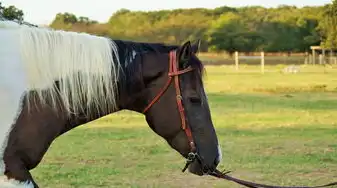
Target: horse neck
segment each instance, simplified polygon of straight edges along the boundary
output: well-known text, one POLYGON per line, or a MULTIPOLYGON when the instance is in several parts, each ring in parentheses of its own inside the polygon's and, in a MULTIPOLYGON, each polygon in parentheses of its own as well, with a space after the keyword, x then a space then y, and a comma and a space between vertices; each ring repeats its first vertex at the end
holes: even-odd
POLYGON ((142 86, 140 68, 140 64, 135 63, 135 55, 139 53, 141 54, 147 52, 160 52, 164 53, 176 48, 176 46, 168 46, 163 44, 151 43, 145 43, 116 40, 113 41, 118 49, 118 54, 119 60, 120 65, 118 70, 118 87, 116 95, 113 96, 115 100, 114 102, 116 107, 120 107, 122 108, 117 108, 97 109, 97 107, 105 107, 104 100, 92 107, 85 105, 84 104, 82 109, 85 109, 80 113, 70 115, 70 124, 73 126, 77 126, 98 119, 102 117, 110 114, 124 109, 125 103, 130 103, 131 100, 133 102, 134 94, 141 90, 142 86))

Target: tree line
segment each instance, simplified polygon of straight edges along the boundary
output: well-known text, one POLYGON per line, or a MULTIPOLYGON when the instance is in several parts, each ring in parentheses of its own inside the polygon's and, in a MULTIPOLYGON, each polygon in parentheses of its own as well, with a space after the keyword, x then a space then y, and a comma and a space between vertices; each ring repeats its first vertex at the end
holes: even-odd
MULTIPOLYGON (((324 6, 308 6, 301 8, 293 6, 282 5, 275 8, 267 8, 260 6, 252 6, 236 8, 224 6, 213 9, 198 8, 152 11, 131 11, 127 9, 122 9, 112 14, 107 23, 100 23, 87 17, 79 16, 67 12, 57 14, 49 26, 54 29, 58 29, 81 32, 85 32, 102 36, 107 36, 114 39, 120 39, 147 42, 160 42, 170 44, 180 44, 187 40, 194 40, 201 39, 201 51, 226 51, 231 53, 235 51, 248 52, 260 51, 263 50, 267 52, 304 52, 310 50, 310 46, 315 45, 320 45, 332 48, 337 48, 337 0, 333 0, 331 3, 324 6)), ((23 12, 14 7, 3 7, 0 2, 0 11, 5 16, 12 18, 16 15, 23 20, 23 12)))

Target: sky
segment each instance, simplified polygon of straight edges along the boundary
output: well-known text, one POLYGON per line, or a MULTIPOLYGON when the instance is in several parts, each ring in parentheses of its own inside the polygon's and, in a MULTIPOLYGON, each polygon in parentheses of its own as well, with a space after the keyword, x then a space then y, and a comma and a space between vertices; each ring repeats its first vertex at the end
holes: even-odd
POLYGON ((323 5, 331 2, 331 0, 0 0, 3 4, 5 6, 13 5, 24 11, 25 16, 25 20, 33 24, 50 24, 57 13, 69 12, 74 14, 77 16, 86 16, 93 20, 96 20, 100 22, 106 22, 113 13, 121 8, 125 8, 131 10, 140 10, 144 11, 165 9, 186 8, 213 8, 221 6, 239 7, 242 6, 258 5, 266 7, 274 7, 280 5, 280 4, 293 5, 300 7, 310 5, 323 5))

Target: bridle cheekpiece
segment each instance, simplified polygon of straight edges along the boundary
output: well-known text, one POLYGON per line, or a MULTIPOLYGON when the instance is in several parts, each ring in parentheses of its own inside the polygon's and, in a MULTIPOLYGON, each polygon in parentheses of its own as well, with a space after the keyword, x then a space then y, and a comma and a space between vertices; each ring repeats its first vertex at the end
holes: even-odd
POLYGON ((198 156, 196 146, 193 138, 191 129, 189 125, 187 124, 185 111, 183 105, 183 98, 181 94, 180 84, 179 80, 179 76, 186 73, 193 71, 194 69, 190 66, 182 70, 178 70, 179 64, 177 60, 177 55, 176 50, 174 50, 169 53, 170 57, 169 65, 168 78, 167 82, 165 84, 154 98, 143 111, 143 114, 145 114, 163 95, 167 90, 171 84, 174 79, 174 85, 176 93, 176 101, 180 116, 182 129, 185 131, 186 136, 187 136, 190 147, 190 151, 187 157, 187 161, 185 166, 182 171, 184 172, 191 163, 198 158, 198 156))

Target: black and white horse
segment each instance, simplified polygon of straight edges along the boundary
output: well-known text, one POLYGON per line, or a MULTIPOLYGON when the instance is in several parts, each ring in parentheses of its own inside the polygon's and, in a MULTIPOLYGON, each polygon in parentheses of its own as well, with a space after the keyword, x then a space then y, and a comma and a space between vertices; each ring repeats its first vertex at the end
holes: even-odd
POLYGON ((106 115, 125 109, 130 110, 144 114, 147 122, 153 131, 165 139, 169 145, 187 159, 190 172, 199 175, 214 171, 220 161, 221 155, 215 130, 212 123, 210 112, 202 81, 203 65, 195 55, 198 46, 187 42, 181 46, 167 46, 160 44, 152 44, 115 40, 83 33, 68 32, 42 28, 30 27, 6 21, 0 21, 0 145, 0 187, 22 187, 27 188, 38 187, 29 171, 37 166, 55 138, 78 126, 106 115))
MULTIPOLYGON (((221 159, 221 153, 216 133, 211 118, 209 107, 202 80, 202 75, 204 68, 200 60, 195 56, 199 46, 187 42, 181 46, 167 46, 162 44, 140 43, 117 40, 81 33, 58 31, 45 28, 32 27, 18 24, 14 22, 0 21, 0 177, 0 188, 33 188, 38 186, 29 172, 39 164, 53 140, 64 133, 76 127, 109 114, 126 109, 144 114, 147 123, 154 132, 166 140, 169 145, 187 159, 186 167, 192 173, 201 176, 207 174, 226 179, 251 188, 280 188, 280 186, 272 186, 254 183, 234 178, 222 173, 216 169, 221 159)), ((336 182, 318 187, 337 185, 336 182)))

